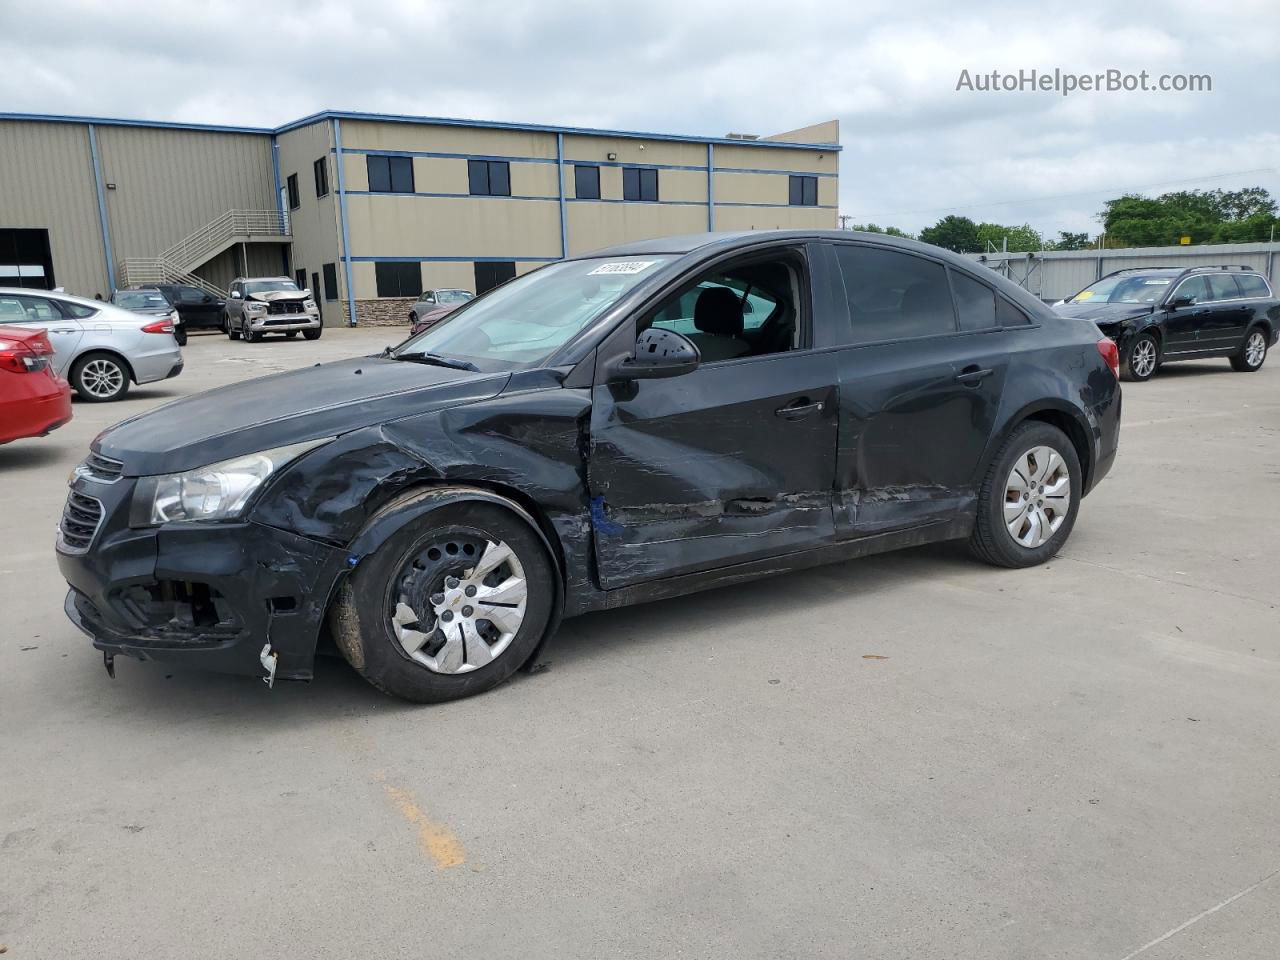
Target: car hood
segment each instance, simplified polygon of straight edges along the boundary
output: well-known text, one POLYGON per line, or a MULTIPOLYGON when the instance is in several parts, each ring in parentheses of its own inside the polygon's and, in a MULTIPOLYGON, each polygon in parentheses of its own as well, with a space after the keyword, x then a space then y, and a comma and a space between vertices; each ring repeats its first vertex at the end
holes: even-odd
POLYGON ((301 291, 267 291, 249 294, 244 298, 247 300, 254 300, 264 302, 270 302, 280 300, 301 300, 308 299, 310 295, 301 291))
POLYGON ((373 424, 489 398, 502 391, 511 374, 480 373, 369 356, 340 361, 263 377, 189 396, 120 423, 99 435, 91 446, 98 453, 122 461, 127 477, 176 472, 268 449, 336 435, 373 424))
POLYGON ((1106 324, 1149 315, 1153 309, 1152 305, 1130 304, 1119 303, 1113 304, 1108 303, 1090 304, 1086 302, 1077 304, 1066 303, 1053 309, 1058 315, 1090 320, 1100 324, 1106 324))

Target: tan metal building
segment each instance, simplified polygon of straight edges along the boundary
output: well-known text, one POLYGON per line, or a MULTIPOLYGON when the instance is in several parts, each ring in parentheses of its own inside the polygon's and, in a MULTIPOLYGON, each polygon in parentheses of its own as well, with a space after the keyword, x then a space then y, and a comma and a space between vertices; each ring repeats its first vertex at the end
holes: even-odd
POLYGON ((787 227, 835 228, 837 216, 839 138, 836 121, 762 138, 717 138, 329 111, 272 129, 157 123, 108 119, 0 114, 0 285, 57 286, 89 297, 128 284, 181 281, 221 292, 235 275, 290 275, 315 292, 329 321, 404 322, 406 304, 425 288, 458 287, 478 292, 541 264, 615 243, 670 234, 787 227))

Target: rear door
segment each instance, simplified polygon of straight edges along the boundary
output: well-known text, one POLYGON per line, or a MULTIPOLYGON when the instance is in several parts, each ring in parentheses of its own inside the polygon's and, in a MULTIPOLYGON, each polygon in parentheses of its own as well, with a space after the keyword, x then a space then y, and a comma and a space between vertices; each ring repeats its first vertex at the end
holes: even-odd
POLYGON ((53 363, 55 372, 64 377, 84 334, 84 329, 80 320, 66 316, 51 299, 36 296, 0 294, 0 324, 16 325, 45 331, 55 352, 53 363))
POLYGON ((986 283, 927 257, 872 245, 838 243, 832 249, 840 268, 847 314, 839 336, 840 416, 835 498, 836 522, 841 536, 862 536, 948 521, 974 505, 976 473, 994 426, 1009 365, 1011 327, 1029 325, 1028 318, 986 283))
POLYGON ((834 538, 831 495, 835 463, 837 401, 835 352, 810 350, 809 322, 813 313, 807 260, 802 249, 790 248, 753 257, 753 264, 716 268, 615 333, 601 351, 633 350, 638 329, 654 325, 682 332, 692 327, 696 299, 711 290, 722 305, 738 302, 736 319, 724 307, 711 334, 704 331, 703 346, 706 358, 694 372, 667 379, 596 383, 593 392, 588 476, 598 572, 605 589, 796 552, 834 538), (744 339, 749 321, 753 329, 748 354, 735 356, 733 339, 744 339), (720 350, 711 349, 714 337, 726 338, 720 350))
POLYGON ((1202 349, 1218 352, 1232 351, 1237 348, 1244 334, 1246 326, 1252 316, 1252 304, 1247 300, 1238 283, 1235 275, 1224 271, 1206 275, 1211 296, 1208 312, 1200 329, 1200 344, 1202 349))

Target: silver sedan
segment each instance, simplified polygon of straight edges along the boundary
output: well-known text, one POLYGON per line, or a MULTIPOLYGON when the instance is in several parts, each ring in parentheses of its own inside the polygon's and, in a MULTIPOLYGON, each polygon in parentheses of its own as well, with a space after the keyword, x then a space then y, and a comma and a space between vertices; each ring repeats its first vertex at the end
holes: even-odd
POLYGON ((69 380, 83 401, 98 402, 121 399, 132 383, 143 384, 177 376, 183 368, 183 357, 174 336, 174 324, 166 318, 147 318, 104 302, 75 297, 60 292, 0 287, 0 324, 46 330, 55 352, 54 363, 56 374, 69 380))

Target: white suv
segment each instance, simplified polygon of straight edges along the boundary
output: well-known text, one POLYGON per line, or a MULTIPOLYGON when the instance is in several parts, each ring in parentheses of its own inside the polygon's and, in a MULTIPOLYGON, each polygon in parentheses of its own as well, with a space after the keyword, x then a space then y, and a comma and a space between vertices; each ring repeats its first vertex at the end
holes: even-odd
POLYGON ((231 340, 244 339, 257 343, 266 333, 281 333, 292 339, 300 330, 308 341, 318 339, 322 332, 322 323, 318 306, 309 290, 300 289, 292 280, 284 277, 247 279, 238 277, 231 285, 224 311, 223 329, 231 340))

